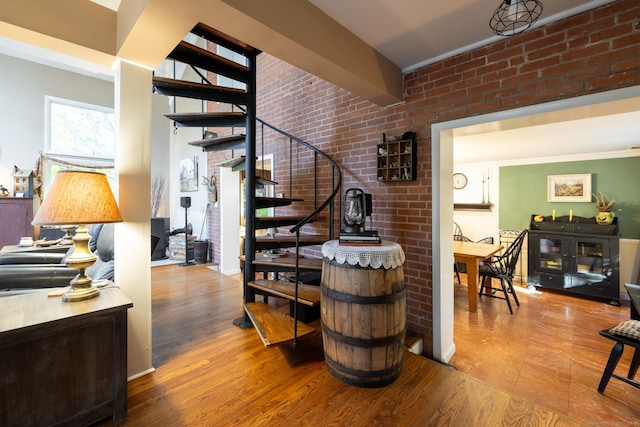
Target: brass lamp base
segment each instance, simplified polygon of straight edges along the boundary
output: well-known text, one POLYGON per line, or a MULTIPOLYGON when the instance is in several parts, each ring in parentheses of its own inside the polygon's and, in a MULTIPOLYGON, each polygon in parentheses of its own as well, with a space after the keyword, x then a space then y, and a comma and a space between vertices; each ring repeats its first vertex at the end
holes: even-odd
POLYGON ((71 288, 63 295, 62 300, 65 302, 71 302, 85 300, 97 297, 100 293, 98 289, 92 286, 92 278, 85 274, 85 270, 96 262, 97 256, 89 250, 88 244, 91 238, 86 227, 82 224, 76 231, 74 238, 73 236, 74 248, 73 252, 66 260, 67 267, 78 269, 79 273, 70 282, 71 288))
POLYGON ((65 232, 65 235, 64 235, 58 245, 69 246, 74 244, 73 237, 70 233, 78 226, 74 225, 66 225, 64 226, 60 226, 60 229, 65 232))
POLYGON ((79 301, 90 299, 99 296, 100 292, 97 288, 91 286, 87 288, 77 288, 71 287, 62 297, 62 301, 66 302, 70 302, 79 301))

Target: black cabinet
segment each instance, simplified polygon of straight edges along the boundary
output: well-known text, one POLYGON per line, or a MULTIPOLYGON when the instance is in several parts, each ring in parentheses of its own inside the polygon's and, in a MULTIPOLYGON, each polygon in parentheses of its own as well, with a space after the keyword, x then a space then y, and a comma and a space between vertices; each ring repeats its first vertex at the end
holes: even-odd
POLYGON ((556 221, 546 218, 542 223, 532 222, 528 238, 529 263, 528 270, 528 283, 538 287, 553 289, 579 296, 585 296, 605 300, 615 305, 619 305, 619 241, 617 222, 604 226, 595 223, 595 219, 574 217, 570 223, 564 216, 556 221))
POLYGON ((152 246, 154 240, 158 242, 156 244, 152 249, 152 260, 159 260, 166 259, 167 255, 170 227, 170 219, 166 217, 155 217, 151 219, 152 246), (152 239, 154 235, 157 239, 152 239))

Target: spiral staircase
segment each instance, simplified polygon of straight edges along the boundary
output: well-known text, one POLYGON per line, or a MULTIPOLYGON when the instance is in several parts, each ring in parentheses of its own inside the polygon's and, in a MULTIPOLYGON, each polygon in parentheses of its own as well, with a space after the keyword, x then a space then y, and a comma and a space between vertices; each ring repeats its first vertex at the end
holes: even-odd
POLYGON ((217 151, 231 151, 231 158, 216 166, 244 170, 246 190, 244 203, 245 233, 242 259, 245 316, 233 322, 241 327, 254 326, 265 346, 291 343, 295 348, 298 338, 313 334, 317 331, 302 321, 311 321, 319 316, 320 288, 316 285, 303 283, 305 274, 321 272, 322 262, 320 258, 301 257, 301 247, 319 245, 335 236, 340 219, 335 216, 335 199, 340 200, 342 173, 334 160, 310 144, 267 123, 256 117, 256 59, 260 51, 238 40, 232 38, 204 24, 198 24, 191 30, 190 39, 205 40, 208 47, 212 44, 228 49, 243 58, 239 61, 231 60, 183 39, 166 58, 190 67, 199 75, 202 81, 196 82, 156 76, 153 80, 153 91, 163 95, 213 101, 226 106, 225 111, 165 114, 178 127, 203 127, 203 139, 188 143, 206 152, 217 151), (315 185, 312 208, 301 215, 295 205, 310 206, 301 198, 256 197, 255 189, 261 186, 279 184, 258 174, 256 166, 258 134, 264 152, 264 142, 274 133, 289 143, 289 195, 296 191, 293 184, 296 180, 294 163, 311 159, 314 168, 313 175, 316 184, 319 176, 330 176, 331 192, 320 201, 315 185), (281 216, 255 217, 256 209, 286 207, 295 214, 281 216), (258 235, 257 231, 276 227, 288 227, 288 233, 271 236, 258 235), (225 77, 236 83, 226 86, 213 85, 208 79, 212 74, 225 77), (270 298, 282 298, 289 301, 289 312, 268 303, 270 298), (290 254, 281 258, 270 258, 263 255, 286 247, 290 254), (236 156, 237 150, 244 151, 244 155, 236 156), (314 224, 312 231, 308 231, 310 224, 314 224), (326 233, 315 233, 319 229, 326 233), (262 301, 255 300, 262 295, 262 301))

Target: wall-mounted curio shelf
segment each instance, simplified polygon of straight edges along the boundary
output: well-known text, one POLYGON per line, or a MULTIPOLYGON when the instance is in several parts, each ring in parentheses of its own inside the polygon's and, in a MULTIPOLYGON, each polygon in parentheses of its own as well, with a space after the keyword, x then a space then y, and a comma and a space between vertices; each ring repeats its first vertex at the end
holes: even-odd
POLYGON ((417 168, 416 138, 411 139, 402 139, 394 141, 387 141, 377 146, 377 177, 378 181, 415 181, 417 178, 417 168))

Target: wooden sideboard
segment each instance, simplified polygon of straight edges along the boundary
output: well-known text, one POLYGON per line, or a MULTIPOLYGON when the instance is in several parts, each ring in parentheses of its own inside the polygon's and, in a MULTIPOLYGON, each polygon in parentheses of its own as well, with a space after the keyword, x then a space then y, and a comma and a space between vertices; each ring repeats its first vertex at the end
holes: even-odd
POLYGON ((65 303, 59 298, 47 297, 50 289, 0 298, 0 408, 0 426, 88 425, 112 416, 115 423, 127 418, 127 310, 133 303, 114 285, 103 289, 97 298, 84 301, 65 303))
POLYGON ((21 237, 34 237, 34 230, 31 223, 33 219, 33 198, 7 197, 0 197, 0 247, 18 244, 21 237))

